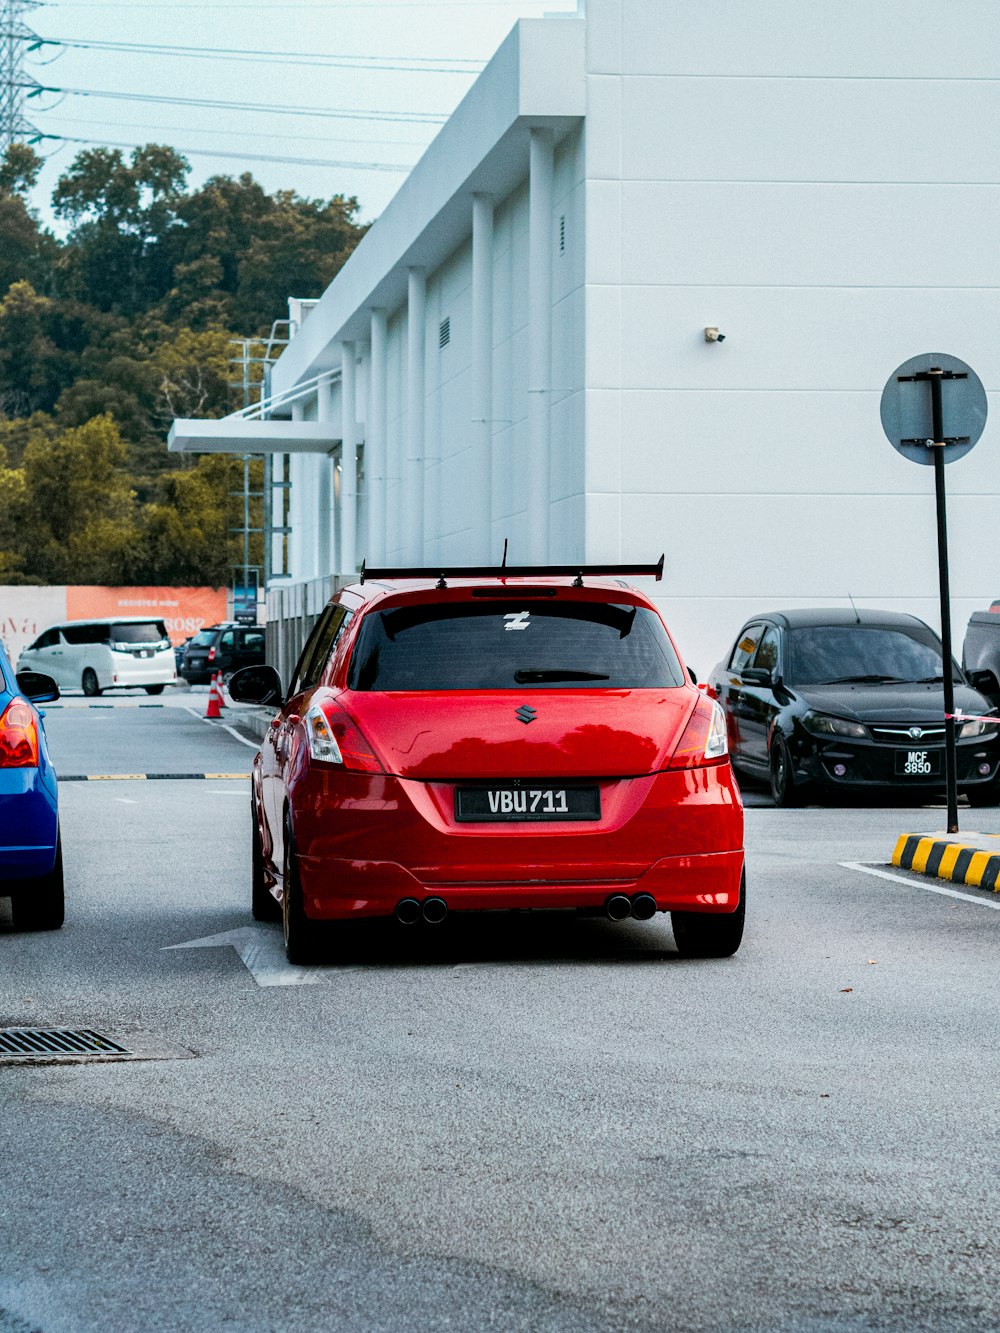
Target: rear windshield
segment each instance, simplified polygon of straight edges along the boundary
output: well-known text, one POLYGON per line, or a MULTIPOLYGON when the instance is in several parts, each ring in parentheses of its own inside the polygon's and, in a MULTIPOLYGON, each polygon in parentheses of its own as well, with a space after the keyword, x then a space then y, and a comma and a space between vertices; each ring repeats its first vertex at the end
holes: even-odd
POLYGON ((675 688, 684 682, 681 667, 660 619, 651 611, 632 605, 584 602, 538 605, 504 600, 481 604, 412 605, 366 616, 353 652, 348 687, 361 691, 383 691, 554 688, 675 688))
POLYGON ((217 633, 217 629, 203 629, 194 636, 191 641, 191 646, 202 647, 209 647, 214 641, 217 633))
MULTIPOLYGON (((942 678, 943 655, 940 642, 930 629, 922 626, 815 626, 792 629, 789 635, 791 653, 787 671, 789 682, 800 685, 873 681, 934 682, 942 678)), ((954 681, 962 682, 956 665, 953 669, 954 681)))
POLYGON ((62 633, 67 643, 74 645, 104 644, 109 641, 111 628, 108 624, 92 623, 77 623, 63 626, 62 633))
POLYGON ((149 621, 138 623, 126 623, 116 624, 111 627, 111 638, 112 642, 123 644, 158 644, 168 638, 164 621, 149 621))

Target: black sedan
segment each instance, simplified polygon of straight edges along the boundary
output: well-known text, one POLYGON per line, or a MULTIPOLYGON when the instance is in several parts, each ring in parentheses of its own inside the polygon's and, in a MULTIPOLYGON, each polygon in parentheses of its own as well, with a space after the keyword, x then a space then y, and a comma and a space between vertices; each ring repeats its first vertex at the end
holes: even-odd
MULTIPOLYGON (((726 710, 733 766, 743 775, 769 782, 776 805, 795 805, 808 788, 937 790, 944 786, 945 717, 943 703, 943 652, 939 637, 920 619, 906 614, 868 610, 810 609, 761 614, 743 625, 727 658, 710 672, 708 690, 726 710)), ((973 806, 1000 804, 1000 716, 995 698, 991 700, 973 686, 986 683, 974 672, 971 680, 953 663, 956 714, 966 716, 957 722, 958 785, 973 806)))

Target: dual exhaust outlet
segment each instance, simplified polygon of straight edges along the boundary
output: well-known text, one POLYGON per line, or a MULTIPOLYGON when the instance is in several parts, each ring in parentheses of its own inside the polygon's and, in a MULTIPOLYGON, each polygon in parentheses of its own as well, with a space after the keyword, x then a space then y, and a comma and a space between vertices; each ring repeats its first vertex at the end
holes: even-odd
POLYGON ((403 898, 395 907, 395 918, 401 925, 414 925, 422 920, 428 924, 434 925, 442 923, 448 914, 447 904, 441 897, 431 897, 421 902, 414 898, 403 898))
POLYGON ((644 921, 651 919, 657 911, 656 899, 648 893, 639 893, 630 898, 623 894, 615 894, 609 897, 605 905, 605 912, 610 921, 619 922, 632 917, 637 920, 644 921))
MULTIPOLYGON (((395 918, 401 925, 414 925, 421 921, 431 925, 441 924, 448 915, 448 906, 443 898, 431 897, 422 902, 414 898, 403 898, 395 907, 395 918)), ((631 917, 637 920, 644 921, 651 919, 657 911, 656 899, 648 893, 639 893, 630 898, 623 894, 615 894, 609 897, 605 904, 605 913, 610 921, 619 922, 631 917)))

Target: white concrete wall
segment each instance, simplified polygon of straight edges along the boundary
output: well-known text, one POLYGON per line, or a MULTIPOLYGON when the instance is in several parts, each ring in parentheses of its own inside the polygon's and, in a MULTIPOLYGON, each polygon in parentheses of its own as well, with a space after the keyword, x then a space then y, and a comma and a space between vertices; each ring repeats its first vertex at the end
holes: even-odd
POLYGON ((995 148, 1000 105, 1000 7, 992 0, 842 0, 828 14, 797 1, 587 0, 586 505, 588 558, 649 558, 666 549, 667 573, 660 597, 683 650, 703 675, 722 653, 745 616, 767 608, 845 603, 910 610, 937 624, 933 472, 902 460, 882 436, 878 410, 882 385, 898 363, 922 351, 947 351, 972 363, 990 390, 994 420, 977 449, 948 470, 955 629, 959 646, 969 613, 1000 594, 1000 564, 992 538, 998 497, 997 436, 1000 159, 995 148), (704 343, 705 325, 721 327, 725 344, 704 343))

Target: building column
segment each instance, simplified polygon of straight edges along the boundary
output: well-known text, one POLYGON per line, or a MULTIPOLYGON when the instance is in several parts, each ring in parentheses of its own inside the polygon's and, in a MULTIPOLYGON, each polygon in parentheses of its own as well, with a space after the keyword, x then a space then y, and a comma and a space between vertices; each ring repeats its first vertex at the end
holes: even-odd
POLYGON ((387 315, 384 309, 372 309, 371 318, 368 404, 366 428, 366 477, 368 493, 368 547, 371 560, 385 563, 387 556, 387 498, 388 492, 387 437, 387 382, 386 365, 387 315))
MULTIPOLYGON (((333 468, 331 453, 315 455, 315 478, 318 521, 316 563, 319 576, 324 578, 335 572, 336 550, 334 539, 333 468)), ((333 418, 332 402, 333 388, 332 376, 320 381, 317 390, 317 421, 332 423, 333 418)))
POLYGON ((402 481, 402 510, 407 536, 407 558, 416 565, 423 561, 424 533, 423 529, 425 450, 425 362, 426 272, 419 268, 411 268, 409 272, 407 329, 408 335, 407 360, 407 435, 405 464, 402 481))
POLYGON ((552 130, 531 129, 530 145, 529 190, 529 295, 528 299, 529 419, 528 526, 531 559, 543 563, 549 560, 550 498, 552 319, 552 281, 554 140, 552 130))
MULTIPOLYGON (((291 531, 287 534, 288 572, 293 580, 301 580, 310 577, 310 571, 306 545, 305 506, 307 502, 308 484, 305 455, 291 452, 288 456, 288 483, 287 525, 291 531)), ((302 399, 298 399, 291 404, 291 419, 298 422, 304 420, 304 405, 302 399)))
POLYGON ((494 556, 492 544, 493 331, 493 284, 494 206, 492 195, 477 193, 473 197, 472 268, 472 384, 473 406, 471 432, 473 458, 469 502, 470 526, 472 530, 470 556, 488 564, 494 556))
POLYGON ((354 342, 341 342, 341 365, 342 449, 341 453, 340 522, 341 552, 339 573, 349 577, 355 573, 357 564, 356 541, 357 506, 357 446, 355 349, 354 342))

